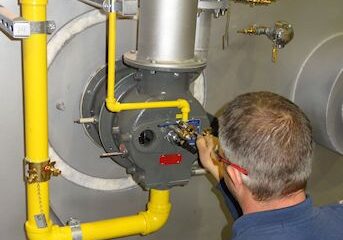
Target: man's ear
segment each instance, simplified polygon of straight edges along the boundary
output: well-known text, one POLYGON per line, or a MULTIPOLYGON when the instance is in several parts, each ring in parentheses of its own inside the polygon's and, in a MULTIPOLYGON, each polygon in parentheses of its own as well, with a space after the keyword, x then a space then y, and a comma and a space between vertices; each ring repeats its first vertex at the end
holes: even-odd
POLYGON ((226 168, 225 168, 228 174, 231 179, 232 182, 236 187, 242 185, 243 183, 241 173, 236 169, 229 165, 227 165, 226 168))

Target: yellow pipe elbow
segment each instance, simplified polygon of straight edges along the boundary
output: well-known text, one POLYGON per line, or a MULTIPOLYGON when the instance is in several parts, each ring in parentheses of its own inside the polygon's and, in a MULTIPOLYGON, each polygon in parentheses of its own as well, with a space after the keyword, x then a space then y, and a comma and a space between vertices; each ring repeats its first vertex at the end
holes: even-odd
POLYGON ((168 190, 151 190, 151 194, 150 201, 148 204, 147 211, 139 213, 139 214, 144 216, 146 223, 146 229, 142 234, 142 235, 146 235, 157 231, 163 227, 166 223, 169 217, 169 216, 171 209, 171 205, 169 201, 169 194, 170 194, 168 190))
POLYGON ((190 105, 187 100, 183 99, 178 99, 177 101, 179 102, 182 115, 182 120, 184 121, 188 121, 189 117, 189 113, 191 109, 190 110, 190 105))

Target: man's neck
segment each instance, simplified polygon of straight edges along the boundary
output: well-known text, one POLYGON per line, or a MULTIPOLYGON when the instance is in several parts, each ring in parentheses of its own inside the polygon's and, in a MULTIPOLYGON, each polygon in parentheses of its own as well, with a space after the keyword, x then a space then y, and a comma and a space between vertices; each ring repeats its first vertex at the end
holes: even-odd
POLYGON ((305 190, 300 190, 296 192, 286 196, 282 198, 265 201, 257 201, 251 196, 243 199, 245 200, 241 202, 240 203, 244 216, 246 214, 263 211, 274 210, 289 207, 296 205, 302 202, 306 199, 306 195, 304 191, 305 190))

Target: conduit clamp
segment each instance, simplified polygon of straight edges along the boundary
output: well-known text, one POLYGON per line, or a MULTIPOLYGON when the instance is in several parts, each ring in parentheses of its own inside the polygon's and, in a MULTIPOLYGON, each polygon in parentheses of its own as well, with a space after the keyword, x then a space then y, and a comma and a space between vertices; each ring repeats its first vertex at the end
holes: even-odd
POLYGON ((137 14, 138 10, 138 1, 136 0, 105 0, 103 3, 103 9, 107 12, 118 12, 123 16, 133 16, 137 14))
POLYGON ((103 9, 107 12, 118 12, 123 16, 133 16, 137 14, 138 10, 138 1, 136 0, 105 0, 103 3, 103 9))
POLYGON ((57 169, 55 166, 56 162, 51 162, 50 160, 43 162, 39 163, 35 163, 31 162, 26 159, 24 159, 25 168, 25 178, 26 182, 31 183, 29 184, 34 183, 45 182, 51 179, 51 175, 55 176, 59 176, 61 174, 61 170, 57 169))
POLYGON ((80 1, 90 5, 97 8, 103 9, 106 13, 113 12, 118 12, 120 15, 125 16, 133 16, 137 14, 138 10, 138 0, 78 0, 80 1))
POLYGON ((30 22, 21 17, 17 16, 13 13, 4 7, 0 5, 0 30, 1 30, 10 37, 14 39, 22 39, 30 37, 33 34, 51 34, 56 29, 56 25, 54 21, 40 21, 30 22))
POLYGON ((78 219, 70 218, 67 222, 66 224, 69 226, 70 226, 72 234, 72 240, 82 240, 82 236, 81 223, 78 219))

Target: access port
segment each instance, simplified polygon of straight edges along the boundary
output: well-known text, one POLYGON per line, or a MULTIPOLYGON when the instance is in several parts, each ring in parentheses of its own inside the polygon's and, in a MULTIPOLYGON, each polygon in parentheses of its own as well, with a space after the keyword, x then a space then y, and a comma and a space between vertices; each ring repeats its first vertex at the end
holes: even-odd
POLYGON ((151 145, 155 138, 155 135, 153 131, 148 129, 143 131, 142 131, 140 135, 138 140, 141 145, 147 146, 151 145))

